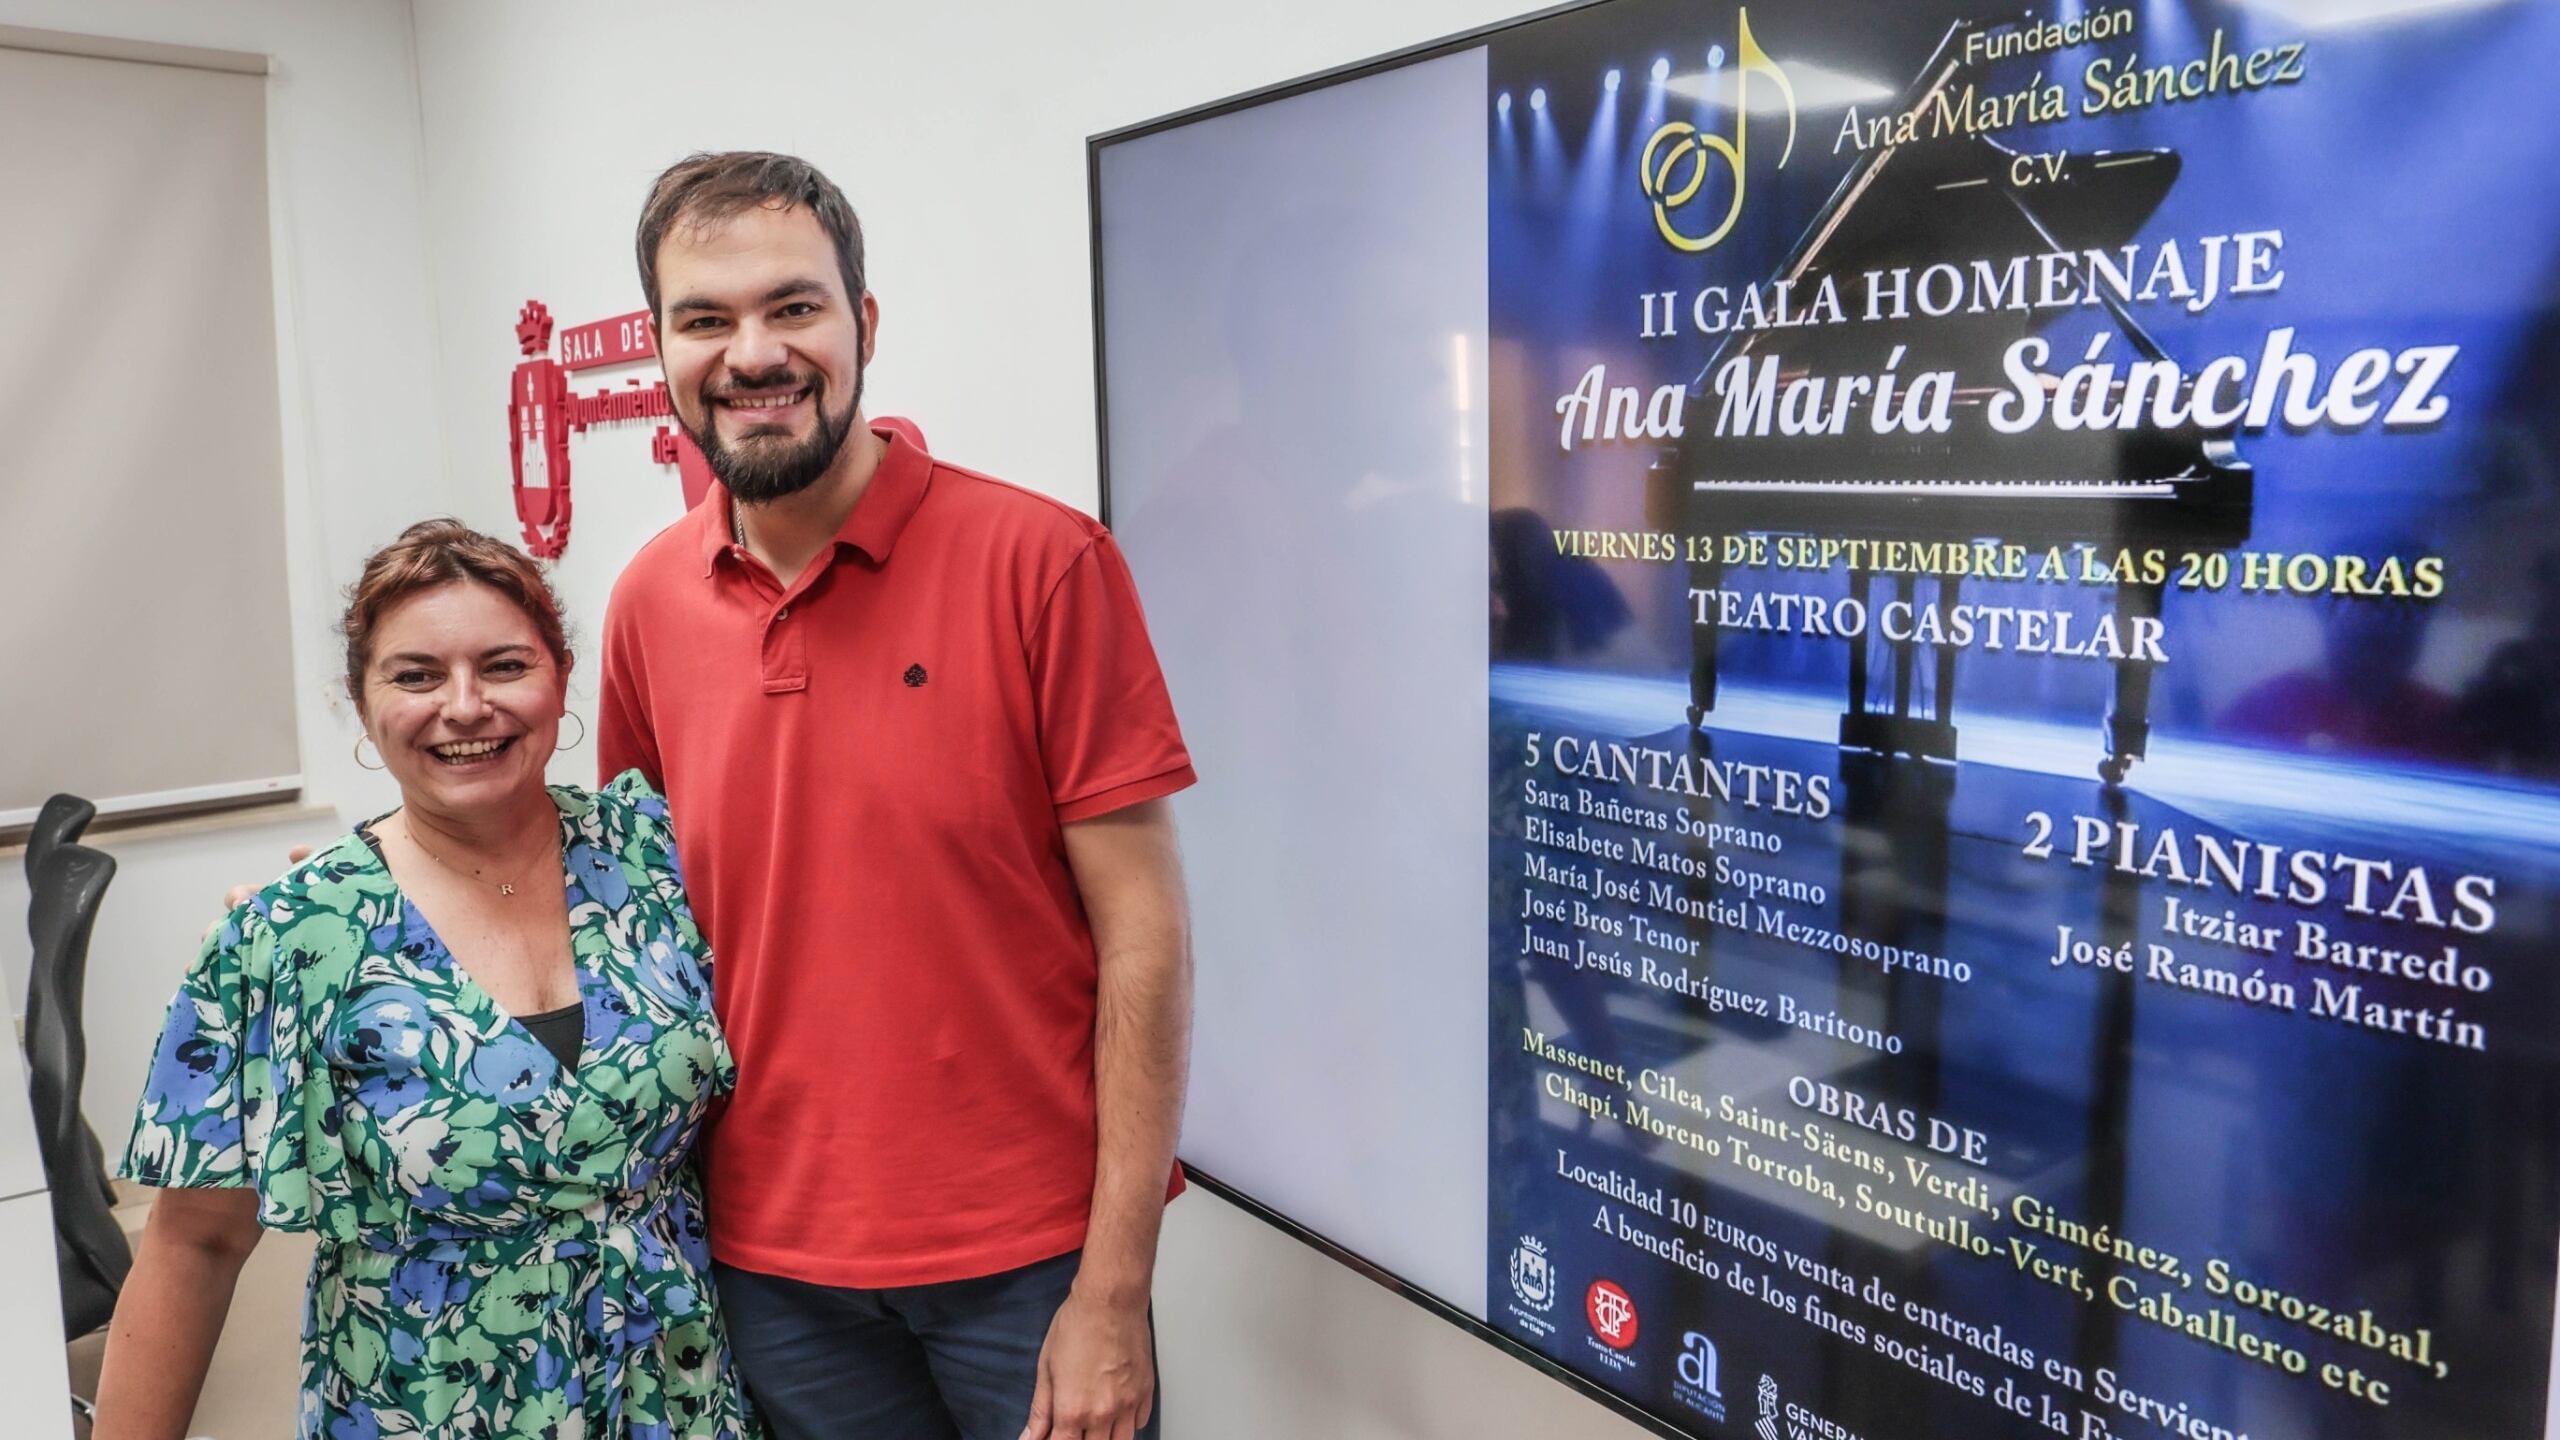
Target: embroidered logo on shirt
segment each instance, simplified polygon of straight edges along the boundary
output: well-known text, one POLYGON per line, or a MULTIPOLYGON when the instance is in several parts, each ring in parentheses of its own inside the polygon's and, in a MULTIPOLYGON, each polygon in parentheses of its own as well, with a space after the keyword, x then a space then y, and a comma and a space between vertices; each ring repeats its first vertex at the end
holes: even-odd
POLYGON ((926 684, 928 676, 924 667, 919 663, 910 665, 903 675, 904 683, 911 688, 919 688, 926 684))

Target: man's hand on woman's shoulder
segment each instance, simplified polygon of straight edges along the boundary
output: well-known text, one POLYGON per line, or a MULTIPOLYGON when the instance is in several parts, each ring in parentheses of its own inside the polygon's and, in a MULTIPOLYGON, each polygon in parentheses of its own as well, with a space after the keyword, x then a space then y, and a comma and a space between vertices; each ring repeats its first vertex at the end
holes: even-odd
MULTIPOLYGON (((224 894, 221 911, 207 928, 205 935, 209 937, 227 915, 259 892, 264 887, 254 882, 233 885, 224 894)), ((309 845, 296 845, 287 851, 288 866, 300 864, 315 852, 316 847, 309 845)))

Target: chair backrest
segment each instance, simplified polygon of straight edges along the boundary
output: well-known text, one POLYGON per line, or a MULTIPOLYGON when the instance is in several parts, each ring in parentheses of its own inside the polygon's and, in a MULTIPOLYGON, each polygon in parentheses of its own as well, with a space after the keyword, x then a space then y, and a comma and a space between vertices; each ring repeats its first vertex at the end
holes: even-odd
POLYGON ((95 805, 86 800, 69 794, 55 794, 44 803, 29 833, 23 857, 26 875, 32 885, 45 859, 60 845, 77 841, 96 814, 95 805))
POLYGON ((114 1216, 102 1148, 80 1112, 80 1094, 85 1073, 84 992, 90 937, 116 861, 104 852, 72 842, 55 845, 31 881, 30 932, 34 943, 26 1017, 30 1092, 40 1157, 46 1173, 55 1217, 66 1335, 76 1337, 104 1324, 131 1263, 130 1248, 114 1216))

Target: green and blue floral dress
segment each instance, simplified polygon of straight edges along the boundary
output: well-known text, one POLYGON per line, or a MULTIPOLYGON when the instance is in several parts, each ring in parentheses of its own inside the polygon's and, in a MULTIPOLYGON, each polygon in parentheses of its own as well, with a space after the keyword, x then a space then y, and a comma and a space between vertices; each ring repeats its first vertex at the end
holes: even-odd
POLYGON ((707 951, 687 903, 663 803, 633 771, 597 793, 557 786, 572 942, 583 1003, 585 1051, 567 1068, 469 978, 361 835, 349 835, 237 909, 208 941, 172 1004, 122 1170, 154 1187, 255 1187, 261 1225, 318 1235, 303 1328, 301 1439, 750 1440, 756 1433, 712 1298, 700 1189, 686 1158, 708 1107, 735 1079, 708 993, 707 951))

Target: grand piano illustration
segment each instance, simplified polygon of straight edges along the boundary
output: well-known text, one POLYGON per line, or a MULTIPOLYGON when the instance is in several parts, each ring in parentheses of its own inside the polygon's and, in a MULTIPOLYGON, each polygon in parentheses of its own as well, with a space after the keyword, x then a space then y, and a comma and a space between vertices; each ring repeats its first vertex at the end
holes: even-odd
MULTIPOLYGON (((2168 358, 2117 297, 2104 293, 2099 307, 1955 314, 1868 321, 1854 303, 1848 323, 1735 333, 1690 386, 1683 441, 1653 469, 1652 513, 1691 534, 1792 533, 1862 539, 2172 548, 2175 553, 2230 550, 2249 536, 2253 478, 2227 430, 2137 428, 1998 434, 1982 410, 2005 387, 1999 359, 2014 341, 2102 308, 2121 361, 2168 358), (1779 356, 1781 376, 1877 374, 1898 346, 1903 377, 1943 368, 1958 374, 1954 424, 1945 434, 1879 434, 1859 423, 1839 435, 1717 435, 1714 379, 1732 359, 1779 356)), ((2069 153, 2053 167, 2012 172, 2018 153, 1985 136, 1966 134, 1877 146, 1856 162, 1771 279, 1794 280, 1794 295, 1812 295, 1828 275, 1849 295, 1867 272, 2122 247, 2132 241, 2178 179, 2180 158, 2168 150, 2069 153)), ((1864 638, 1849 640, 1848 692, 1839 743, 1882 754, 1954 759, 1957 648, 1937 645, 1926 707, 1914 709, 1921 644, 1891 643, 1879 688, 1864 638)), ((2099 776, 2116 785, 2147 749, 2152 662, 2124 657, 2115 666, 2099 776)), ((1939 91, 1960 85, 1965 25, 1955 26, 1898 104, 1906 113, 1934 106, 1939 91)), ((1717 702, 1719 629, 1694 625, 1688 721, 1698 727, 1717 702)), ((2128 580, 2114 587, 2118 628, 2159 616, 2165 580, 2128 580)), ((1720 553, 1690 564, 1691 585, 1719 590, 1725 573, 1720 553)), ((1878 572, 1852 570, 1852 594, 1873 612, 1878 572)), ((1953 608, 1963 581, 1937 578, 1939 606, 1953 608)), ((1900 573, 1890 578, 1909 600, 1919 578, 1900 573)))

